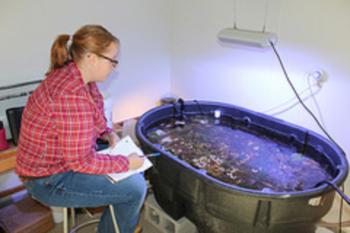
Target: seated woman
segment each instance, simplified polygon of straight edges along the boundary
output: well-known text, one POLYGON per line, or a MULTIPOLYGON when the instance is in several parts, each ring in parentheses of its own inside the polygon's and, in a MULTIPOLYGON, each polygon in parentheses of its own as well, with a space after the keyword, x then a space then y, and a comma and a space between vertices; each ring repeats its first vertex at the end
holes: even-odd
MULTIPOLYGON (((145 180, 141 174, 134 175, 115 184, 110 182, 106 175, 110 173, 123 172, 141 167, 144 162, 143 158, 134 153, 128 156, 113 156, 106 154, 96 154, 96 138, 102 138, 108 141, 113 146, 118 139, 117 135, 107 127, 103 109, 103 100, 96 83, 105 81, 111 72, 119 64, 116 59, 119 49, 119 40, 103 27, 98 25, 86 25, 79 29, 73 36, 65 35, 59 35, 52 45, 51 52, 51 64, 45 79, 31 95, 23 112, 16 165, 16 172, 22 179, 29 193, 36 199, 49 206, 75 207, 94 207, 113 204, 121 233, 132 233, 138 221, 140 209, 144 201, 146 190, 145 180)), ((99 233, 114 232, 113 223, 107 207, 102 215, 98 228, 99 233)))

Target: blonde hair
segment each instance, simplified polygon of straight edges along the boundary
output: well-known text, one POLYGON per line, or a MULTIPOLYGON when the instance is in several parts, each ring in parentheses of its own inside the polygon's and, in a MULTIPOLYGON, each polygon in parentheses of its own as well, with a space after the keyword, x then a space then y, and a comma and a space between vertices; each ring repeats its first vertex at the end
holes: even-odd
POLYGON ((78 63, 86 52, 90 52, 100 54, 106 51, 109 45, 113 42, 119 44, 119 39, 114 36, 107 30, 103 27, 99 25, 85 25, 75 32, 71 39, 71 43, 69 44, 70 39, 70 35, 66 34, 59 35, 55 40, 51 48, 50 63, 49 69, 46 74, 48 74, 55 70, 60 68, 64 66, 72 60, 78 63))

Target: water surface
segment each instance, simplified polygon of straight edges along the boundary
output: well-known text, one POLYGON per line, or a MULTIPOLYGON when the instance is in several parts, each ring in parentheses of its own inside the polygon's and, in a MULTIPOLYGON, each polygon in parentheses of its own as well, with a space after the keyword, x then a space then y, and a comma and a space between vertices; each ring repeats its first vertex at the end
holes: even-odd
POLYGON ((161 145, 164 149, 197 168, 206 170, 208 174, 224 182, 246 188, 265 191, 263 192, 285 192, 306 190, 312 188, 318 183, 331 177, 327 172, 319 163, 308 156, 297 152, 293 146, 282 143, 275 139, 270 138, 238 128, 233 128, 232 123, 224 119, 217 119, 212 116, 191 116, 180 122, 172 119, 162 123, 147 132, 147 137, 152 143, 161 145))

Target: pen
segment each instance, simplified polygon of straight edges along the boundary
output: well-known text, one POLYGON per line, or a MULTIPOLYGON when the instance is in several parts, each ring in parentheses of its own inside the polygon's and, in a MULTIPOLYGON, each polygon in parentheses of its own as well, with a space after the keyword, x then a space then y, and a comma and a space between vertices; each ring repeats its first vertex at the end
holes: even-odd
POLYGON ((152 153, 141 155, 139 156, 141 157, 156 157, 162 155, 158 152, 154 152, 156 153, 152 153))
POLYGON ((111 183, 115 184, 116 182, 116 180, 115 180, 108 175, 106 175, 106 177, 111 183))

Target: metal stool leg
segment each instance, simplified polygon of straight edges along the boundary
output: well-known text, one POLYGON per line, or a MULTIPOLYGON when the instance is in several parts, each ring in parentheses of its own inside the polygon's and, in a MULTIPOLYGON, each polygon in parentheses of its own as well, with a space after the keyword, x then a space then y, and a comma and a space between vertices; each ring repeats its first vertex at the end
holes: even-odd
POLYGON ((68 224, 69 226, 68 213, 68 208, 64 207, 63 210, 63 231, 64 233, 68 233, 69 228, 68 224))
MULTIPOLYGON (((91 224, 98 223, 99 223, 99 219, 93 219, 80 224, 76 225, 71 229, 70 229, 69 233, 74 233, 78 231, 80 229, 91 224)), ((115 231, 115 233, 120 233, 118 225, 116 219, 114 209, 115 208, 111 205, 109 205, 109 209, 111 214, 113 224, 115 231)), ((64 219, 64 233, 68 233, 68 221, 68 212, 67 208, 64 208, 64 214, 65 212, 64 219)), ((74 210, 74 208, 69 208, 71 209, 72 217, 73 218, 75 219, 74 210)))
POLYGON ((119 230, 119 229, 115 215, 114 209, 113 205, 109 205, 109 207, 111 214, 112 219, 115 231, 115 233, 120 233, 119 230))
POLYGON ((70 209, 71 219, 71 226, 75 226, 76 224, 75 209, 73 208, 68 208, 70 209))
POLYGON ((74 233, 81 229, 82 228, 83 228, 89 225, 99 223, 99 219, 93 219, 77 225, 72 228, 69 232, 70 233, 74 233))

